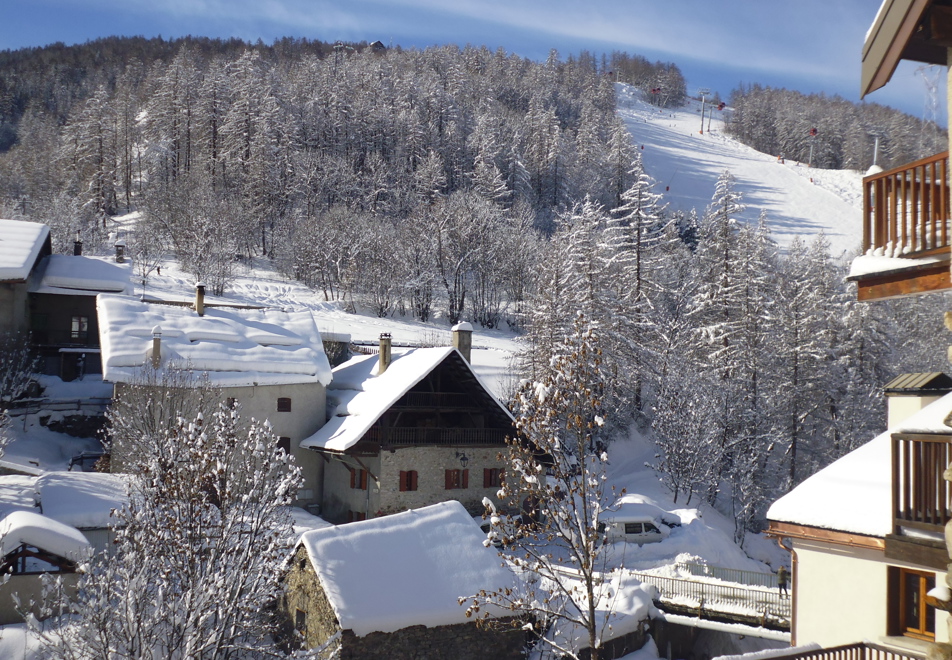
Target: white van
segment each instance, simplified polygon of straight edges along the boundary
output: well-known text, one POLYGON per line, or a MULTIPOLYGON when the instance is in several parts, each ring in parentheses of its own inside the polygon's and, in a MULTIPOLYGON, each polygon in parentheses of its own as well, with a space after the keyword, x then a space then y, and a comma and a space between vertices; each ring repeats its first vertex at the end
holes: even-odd
POLYGON ((639 545, 661 542, 670 532, 670 528, 649 516, 639 515, 628 516, 620 515, 606 521, 605 536, 605 543, 620 542, 635 543, 639 545))

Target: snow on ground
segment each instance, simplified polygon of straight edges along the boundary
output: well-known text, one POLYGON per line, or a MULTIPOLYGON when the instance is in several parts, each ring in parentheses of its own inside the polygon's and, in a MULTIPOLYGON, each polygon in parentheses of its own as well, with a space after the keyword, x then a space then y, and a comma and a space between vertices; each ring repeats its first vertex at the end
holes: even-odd
POLYGON ((26 624, 0 626, 0 658, 7 660, 40 660, 46 656, 42 651, 42 644, 34 633, 30 632, 26 624))
POLYGON ((5 433, 11 437, 11 442, 5 449, 0 464, 0 469, 4 468, 28 474, 38 475, 46 471, 67 470, 71 458, 85 452, 101 452, 102 447, 99 441, 94 438, 78 438, 52 431, 39 422, 41 418, 46 419, 48 414, 53 421, 63 418, 62 413, 32 414, 13 417, 5 433))
POLYGON ((765 210, 772 237, 782 246, 788 246, 796 235, 808 242, 822 230, 831 244, 831 252, 836 257, 859 250, 862 234, 861 172, 811 168, 787 158, 782 165, 776 155, 763 154, 725 135, 720 112, 716 111, 709 131, 707 119, 701 135, 700 103, 692 100, 685 107, 676 109, 660 109, 642 101, 640 90, 618 83, 618 112, 632 135, 635 146, 641 151, 646 171, 657 181, 657 192, 663 193, 670 209, 687 211, 694 207, 700 215, 710 203, 717 179, 726 168, 736 178, 736 190, 742 193, 748 208, 743 218, 756 223, 761 210, 765 210))

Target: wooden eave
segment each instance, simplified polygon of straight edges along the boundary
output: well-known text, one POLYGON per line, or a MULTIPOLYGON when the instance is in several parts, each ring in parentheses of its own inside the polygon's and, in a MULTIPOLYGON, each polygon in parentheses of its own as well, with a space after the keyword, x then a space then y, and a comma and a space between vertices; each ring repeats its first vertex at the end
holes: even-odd
POLYGON ((952 288, 952 277, 950 273, 949 249, 945 248, 946 253, 942 260, 932 263, 912 266, 904 268, 847 278, 857 283, 857 300, 863 301, 881 300, 946 290, 952 288))
POLYGON ((881 88, 889 82, 899 63, 903 59, 932 64, 946 65, 948 60, 947 49, 950 44, 949 37, 952 18, 944 0, 886 0, 871 30, 862 50, 861 97, 881 88))
POLYGON ((815 541, 858 548, 885 550, 885 542, 883 538, 803 525, 784 522, 770 521, 767 535, 776 537, 815 541))

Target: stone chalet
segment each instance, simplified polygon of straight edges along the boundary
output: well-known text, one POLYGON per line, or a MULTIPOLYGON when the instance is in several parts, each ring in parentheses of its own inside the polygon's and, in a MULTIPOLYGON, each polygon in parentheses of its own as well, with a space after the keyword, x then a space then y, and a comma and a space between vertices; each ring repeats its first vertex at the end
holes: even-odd
MULTIPOLYGON (((382 337, 380 355, 358 356, 336 368, 328 392, 330 418, 326 425, 301 443, 301 447, 315 451, 326 461, 322 517, 336 523, 362 520, 452 499, 461 502, 472 514, 482 514, 484 497, 495 498, 502 480, 506 437, 515 435, 513 417, 474 373, 465 354, 453 347, 421 348, 391 354, 389 334, 382 337)), ((456 343, 468 354, 471 326, 464 324, 454 330, 456 343)))
MULTIPOLYGON (((280 607, 306 648, 318 648, 339 638, 341 660, 389 660, 396 658, 475 660, 521 658, 526 640, 520 627, 505 619, 492 629, 478 627, 466 614, 466 607, 459 604, 460 598, 513 585, 513 575, 501 565, 495 549, 484 546, 485 536, 460 503, 450 501, 381 518, 305 532, 287 569, 286 592, 280 607)), ((511 617, 511 612, 492 610, 490 617, 511 617)))

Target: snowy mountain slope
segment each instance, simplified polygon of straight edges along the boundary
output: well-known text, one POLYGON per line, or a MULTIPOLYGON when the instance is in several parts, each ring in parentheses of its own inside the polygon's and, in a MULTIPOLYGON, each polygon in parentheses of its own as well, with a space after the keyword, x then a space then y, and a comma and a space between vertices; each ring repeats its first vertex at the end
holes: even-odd
POLYGON ((779 163, 777 156, 760 153, 724 135, 721 113, 716 111, 709 131, 707 119, 701 135, 700 104, 694 101, 679 109, 661 109, 643 102, 640 91, 619 83, 617 90, 619 115, 629 129, 636 147, 641 151, 646 170, 657 182, 657 191, 662 193, 670 209, 687 211, 694 207, 701 214, 710 202, 718 176, 726 169, 732 173, 748 207, 743 219, 756 223, 761 210, 765 210, 772 237, 782 246, 788 246, 796 235, 808 242, 822 230, 831 244, 831 251, 834 256, 859 249, 862 233, 861 172, 815 169, 788 159, 784 164, 779 163))

